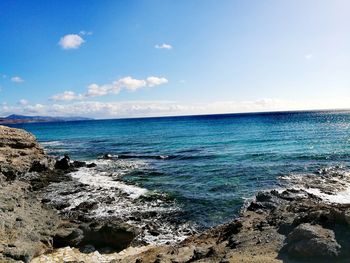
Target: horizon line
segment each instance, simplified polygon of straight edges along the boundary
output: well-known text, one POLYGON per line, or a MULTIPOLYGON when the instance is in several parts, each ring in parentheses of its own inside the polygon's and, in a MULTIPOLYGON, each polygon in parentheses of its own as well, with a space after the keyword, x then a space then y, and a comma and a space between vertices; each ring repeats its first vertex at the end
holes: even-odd
MULTIPOLYGON (((261 114, 262 115, 274 114, 303 113, 328 112, 350 112, 350 108, 346 108, 332 109, 326 108, 324 109, 316 109, 294 110, 278 110, 262 111, 240 112, 215 113, 192 114, 176 115, 151 116, 139 116, 123 117, 117 118, 119 117, 105 118, 97 118, 77 116, 54 116, 26 115, 16 114, 14 113, 0 118, 5 118, 12 115, 15 115, 27 117, 41 117, 62 118, 87 118, 87 120, 81 120, 65 121, 68 122, 76 122, 93 121, 116 120, 144 119, 168 118, 194 117, 216 116, 233 115, 252 115, 256 114, 257 115, 261 114)), ((45 122, 28 122, 24 124, 33 123, 47 123, 45 122)), ((60 122, 58 121, 53 121, 50 123, 56 122, 60 122)), ((23 124, 22 122, 17 124, 23 124)))

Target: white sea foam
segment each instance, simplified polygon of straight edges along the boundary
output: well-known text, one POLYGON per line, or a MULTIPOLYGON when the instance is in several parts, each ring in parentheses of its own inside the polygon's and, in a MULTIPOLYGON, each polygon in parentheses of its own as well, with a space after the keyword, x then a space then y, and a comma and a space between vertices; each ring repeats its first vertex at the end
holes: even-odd
POLYGON ((69 174, 73 177, 73 181, 60 182, 51 184, 43 195, 43 198, 49 199, 52 204, 66 207, 60 212, 70 214, 77 210, 78 206, 85 202, 92 202, 98 204, 94 208, 85 212, 87 216, 97 218, 107 218, 111 217, 115 220, 121 220, 137 227, 142 230, 136 239, 140 241, 152 244, 164 244, 170 242, 181 241, 196 231, 191 226, 181 223, 175 224, 169 222, 169 218, 175 218, 180 211, 180 209, 175 203, 163 198, 162 194, 150 191, 144 188, 134 185, 129 185, 121 180, 124 175, 135 170, 147 167, 146 163, 140 161, 128 160, 93 160, 98 165, 93 168, 81 168, 77 171, 69 174), (158 235, 152 235, 151 229, 156 229, 158 235))
POLYGON ((311 194, 313 194, 319 197, 328 202, 334 203, 345 204, 350 204, 350 187, 346 189, 346 190, 338 192, 334 194, 327 194, 320 191, 322 190, 315 188, 303 189, 307 192, 311 194))
POLYGON ((138 198, 142 195, 147 194, 147 189, 142 188, 132 185, 128 185, 119 181, 114 181, 112 176, 107 176, 108 172, 100 172, 97 170, 89 168, 80 168, 79 171, 71 173, 70 175, 81 183, 85 184, 99 188, 104 188, 108 189, 113 188, 119 189, 129 195, 130 198, 138 198))
POLYGON ((341 166, 331 167, 320 170, 318 174, 293 174, 279 178, 283 181, 287 182, 287 187, 289 188, 300 189, 319 197, 326 202, 344 204, 350 204, 350 172, 341 166))

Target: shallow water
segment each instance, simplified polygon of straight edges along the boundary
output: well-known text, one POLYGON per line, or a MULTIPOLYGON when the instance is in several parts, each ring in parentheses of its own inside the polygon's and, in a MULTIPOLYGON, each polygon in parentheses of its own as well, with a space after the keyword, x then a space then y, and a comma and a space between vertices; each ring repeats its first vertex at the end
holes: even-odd
MULTIPOLYGON (((350 112, 343 112, 316 112, 245 114, 155 118, 85 121, 61 123, 23 124, 17 126, 34 133, 50 154, 55 155, 69 154, 73 159, 94 160, 106 153, 114 155, 116 162, 126 160, 131 163, 135 162, 135 167, 124 169, 121 176, 122 180, 136 184, 140 187, 165 193, 174 198, 178 206, 184 211, 183 215, 187 221, 191 221, 202 227, 208 227, 232 219, 239 211, 245 199, 253 196, 258 190, 275 188, 284 183, 278 178, 295 174, 301 176, 310 174, 318 176, 318 171, 333 167, 340 167, 347 171, 350 164, 350 112)), ((136 187, 129 191, 142 191, 136 187)), ((102 176, 100 182, 104 183, 102 176)))

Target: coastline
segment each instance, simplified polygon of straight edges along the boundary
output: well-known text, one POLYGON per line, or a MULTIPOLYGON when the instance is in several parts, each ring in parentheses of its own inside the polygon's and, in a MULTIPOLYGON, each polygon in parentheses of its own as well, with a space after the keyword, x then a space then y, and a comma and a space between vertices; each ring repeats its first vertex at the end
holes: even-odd
MULTIPOLYGON (((289 188, 282 191, 272 190, 258 194, 237 219, 227 224, 217 226, 198 234, 187 232, 188 238, 170 244, 162 243, 144 244, 136 238, 143 232, 135 226, 116 217, 108 217, 104 219, 88 216, 97 204, 84 199, 70 208, 65 201, 60 203, 59 196, 71 197, 75 194, 81 195, 85 192, 91 192, 92 181, 78 181, 84 176, 78 171, 94 171, 95 167, 90 163, 74 162, 66 158, 57 161, 47 156, 32 136, 23 131, 0 126, 2 141, 0 156, 6 154, 6 158, 0 158, 2 177, 2 190, 6 194, 16 194, 15 188, 19 193, 16 202, 29 202, 32 206, 21 205, 24 213, 35 206, 42 211, 36 214, 38 220, 28 225, 48 219, 47 224, 35 229, 33 235, 46 228, 45 238, 38 236, 34 238, 26 237, 20 238, 21 246, 17 245, 19 238, 13 235, 13 240, 4 240, 3 235, 0 251, 3 258, 10 261, 21 260, 27 262, 54 262, 53 259, 69 257, 87 262, 162 262, 242 262, 304 262, 319 262, 323 259, 329 262, 344 262, 349 259, 350 237, 347 229, 350 224, 350 204, 330 204, 306 189, 305 185, 299 189, 289 188), (111 247, 110 251, 97 251, 93 244, 102 244, 106 247, 111 247), (50 197, 56 188, 51 187, 57 183, 62 191, 50 197), (65 183, 67 187, 60 187, 65 183)), ((15 231, 21 223, 26 230, 27 218, 17 221, 16 214, 18 209, 2 209, 4 215, 13 215, 5 220, 8 220, 11 231, 15 231)), ((146 192, 129 185, 129 194, 125 199, 138 199, 146 192)), ((107 198, 110 194, 104 192, 105 199, 99 199, 100 203, 111 204, 116 201, 107 198)), ((176 213, 171 209, 165 220, 176 219, 176 213)), ((341 184, 338 188, 325 188, 324 192, 334 192, 343 189, 341 184)), ((146 216, 141 216, 135 220, 140 224, 145 222, 146 216)), ((328 180, 330 187, 336 177, 332 173, 328 180)), ((316 178, 310 178, 308 185, 317 185, 316 178)), ((114 181, 113 190, 121 186, 119 181, 114 181)), ((153 200, 145 199, 139 205, 144 206, 153 200)), ((155 225, 150 231, 159 231, 159 225, 155 225)), ((171 205, 165 198, 163 205, 171 205)), ((107 180, 107 190, 111 182, 107 180)), ((93 190, 106 190, 102 187, 93 190)), ((5 195, 0 197, 6 199, 5 195)))

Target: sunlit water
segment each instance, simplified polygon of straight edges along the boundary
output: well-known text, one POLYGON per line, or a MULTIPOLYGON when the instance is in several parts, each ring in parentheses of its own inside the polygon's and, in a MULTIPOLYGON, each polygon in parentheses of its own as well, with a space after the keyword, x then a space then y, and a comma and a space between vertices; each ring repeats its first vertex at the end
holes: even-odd
POLYGON ((184 211, 185 218, 203 227, 210 226, 227 221, 238 213, 245 199, 253 196, 258 190, 276 188, 280 183, 279 177, 292 174, 312 174, 326 167, 340 167, 347 170, 350 163, 350 112, 305 112, 301 113, 273 113, 154 118, 88 121, 59 123, 22 124, 17 126, 34 133, 49 153, 53 155, 62 155, 67 152, 73 159, 93 160, 107 153, 117 156, 121 159, 143 164, 123 171, 122 179, 147 189, 159 191, 170 195, 184 211))

